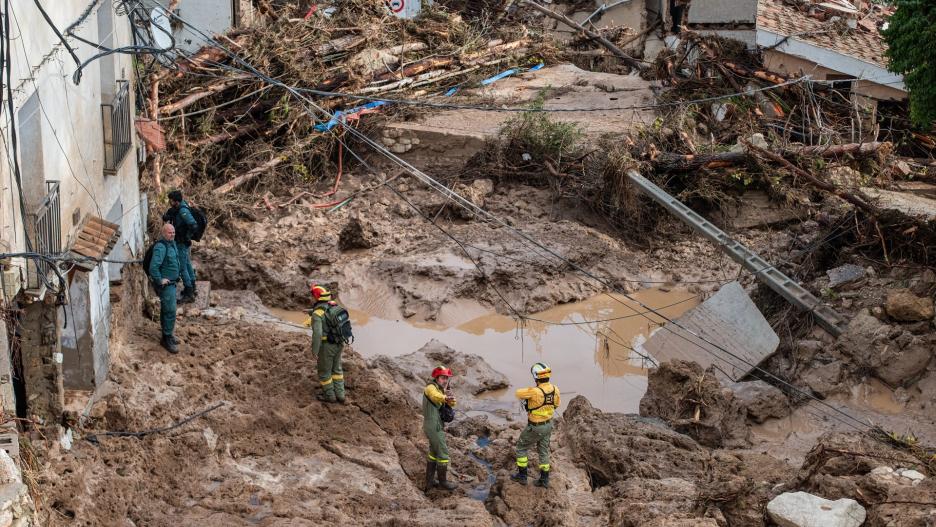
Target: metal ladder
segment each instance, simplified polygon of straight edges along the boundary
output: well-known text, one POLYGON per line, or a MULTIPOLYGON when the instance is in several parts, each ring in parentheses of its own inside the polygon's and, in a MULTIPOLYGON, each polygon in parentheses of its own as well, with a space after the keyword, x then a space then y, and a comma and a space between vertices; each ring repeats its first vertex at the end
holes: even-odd
POLYGON ((628 170, 627 175, 641 190, 685 223, 714 243, 757 278, 798 308, 812 313, 821 327, 836 337, 842 333, 847 323, 843 317, 830 307, 821 303, 821 301, 795 281, 784 274, 762 258, 656 185, 633 170, 628 170))

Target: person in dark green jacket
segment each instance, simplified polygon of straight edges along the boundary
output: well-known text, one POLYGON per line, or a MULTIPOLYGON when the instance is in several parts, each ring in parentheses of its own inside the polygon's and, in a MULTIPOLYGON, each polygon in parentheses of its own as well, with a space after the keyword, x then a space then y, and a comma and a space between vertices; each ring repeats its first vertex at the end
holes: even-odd
POLYGON ((181 190, 172 190, 168 195, 171 207, 163 216, 163 220, 170 223, 175 227, 177 235, 176 241, 181 269, 181 276, 184 287, 184 291, 179 303, 188 303, 193 302, 197 293, 195 284, 196 278, 194 267, 192 266, 190 254, 192 241, 190 236, 197 231, 198 225, 191 211, 189 204, 184 200, 181 190))
POLYGON ((176 316, 176 282, 180 279, 181 265, 177 245, 174 240, 175 230, 171 223, 165 223, 162 230, 162 239, 156 242, 153 248, 152 258, 148 271, 154 287, 160 296, 160 320, 162 335, 161 344, 171 353, 178 353, 178 343, 174 336, 174 331, 176 316))

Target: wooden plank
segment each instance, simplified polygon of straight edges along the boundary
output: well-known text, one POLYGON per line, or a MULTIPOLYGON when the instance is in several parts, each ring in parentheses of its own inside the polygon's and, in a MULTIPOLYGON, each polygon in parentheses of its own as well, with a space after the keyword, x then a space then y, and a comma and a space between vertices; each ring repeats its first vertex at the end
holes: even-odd
POLYGON ((765 359, 775 352, 779 344, 779 338, 738 282, 732 282, 722 287, 715 295, 657 331, 643 344, 643 348, 659 362, 674 359, 692 360, 705 368, 715 365, 716 377, 725 382, 736 382, 745 376, 765 359))

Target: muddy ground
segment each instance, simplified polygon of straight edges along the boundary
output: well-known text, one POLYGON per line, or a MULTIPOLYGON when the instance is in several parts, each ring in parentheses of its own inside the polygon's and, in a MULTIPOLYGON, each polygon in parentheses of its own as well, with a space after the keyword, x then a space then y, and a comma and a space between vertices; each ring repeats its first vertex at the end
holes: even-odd
MULTIPOLYGON (((383 189, 330 215, 300 205, 278 213, 227 222, 196 250, 201 275, 220 289, 253 291, 258 296, 216 291, 210 311, 187 309, 178 323, 183 353, 170 357, 158 345, 156 323, 139 319, 118 335, 118 353, 107 384, 69 451, 54 442, 38 441, 46 525, 320 525, 440 525, 765 525, 765 502, 785 490, 802 489, 832 498, 861 494, 872 525, 925 525, 932 512, 933 478, 915 486, 884 471, 912 467, 926 471, 917 458, 866 439, 842 448, 851 436, 836 421, 814 417, 815 409, 782 399, 780 415, 759 416, 754 404, 731 402, 732 426, 744 429, 724 447, 655 417, 603 413, 582 397, 569 396, 554 439, 554 485, 548 490, 519 486, 508 481, 519 423, 480 413, 462 414, 449 429, 452 465, 461 489, 451 495, 421 490, 426 444, 421 432, 417 396, 430 362, 448 352, 468 372, 461 397, 466 402, 504 384, 498 373, 464 353, 430 347, 403 359, 365 359, 351 351, 345 359, 350 405, 326 406, 314 399, 314 364, 305 330, 273 320, 263 306, 305 308, 309 277, 333 283, 350 305, 384 317, 454 324, 481 310, 510 311, 490 290, 495 286, 514 307, 527 313, 594 295, 597 289, 566 270, 547 267, 492 224, 452 215, 429 192, 403 180, 406 193, 467 244, 514 256, 512 260, 474 249, 488 282, 452 243, 383 189), (138 437, 109 437, 100 431, 144 430, 170 424, 218 403, 223 406, 175 430, 138 437)), ((709 245, 680 234, 654 250, 631 249, 587 209, 553 201, 548 191, 521 185, 483 185, 475 199, 586 268, 633 290, 653 282, 700 280, 736 276, 738 270, 709 245)), ((900 339, 906 349, 930 346, 931 326, 909 326, 879 314, 837 342, 814 331, 778 355, 776 366, 798 370, 831 404, 878 419, 892 429, 932 439, 933 371, 912 363, 913 379, 895 390, 868 376, 888 377, 888 367, 875 352, 900 339), (842 366, 822 390, 810 374, 836 362, 842 366), (853 355, 864 347, 864 363, 853 355), (867 385, 881 391, 868 396, 867 385)), ((927 278, 897 271, 868 278, 840 309, 859 314, 879 306, 891 285, 923 289, 927 278)), ((765 229, 739 233, 739 237, 769 255, 779 255, 797 233, 780 235, 765 229)), ((716 283, 688 284, 697 291, 712 290, 716 283)))

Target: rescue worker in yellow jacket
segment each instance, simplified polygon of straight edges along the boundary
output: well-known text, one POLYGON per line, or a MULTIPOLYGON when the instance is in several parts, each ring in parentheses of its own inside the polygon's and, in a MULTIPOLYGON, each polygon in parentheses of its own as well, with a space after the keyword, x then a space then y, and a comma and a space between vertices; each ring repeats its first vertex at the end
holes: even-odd
POLYGON ((452 373, 450 369, 443 366, 437 366, 431 373, 432 381, 425 387, 422 408, 424 420, 423 429, 429 442, 429 451, 426 469, 426 493, 434 487, 434 475, 438 474, 438 487, 445 490, 450 491, 456 489, 456 484, 447 480, 447 474, 450 458, 445 439, 443 427, 443 422, 451 421, 454 417, 455 397, 446 393, 452 373))
POLYGON ((560 406, 560 390, 550 382, 551 369, 544 363, 535 363, 530 370, 537 386, 517 390, 516 395, 521 401, 528 415, 528 424, 521 433, 516 448, 516 463, 519 471, 510 478, 526 486, 528 475, 528 452, 535 445, 538 454, 540 478, 534 485, 548 488, 550 467, 550 440, 553 427, 552 419, 555 411, 560 406))

